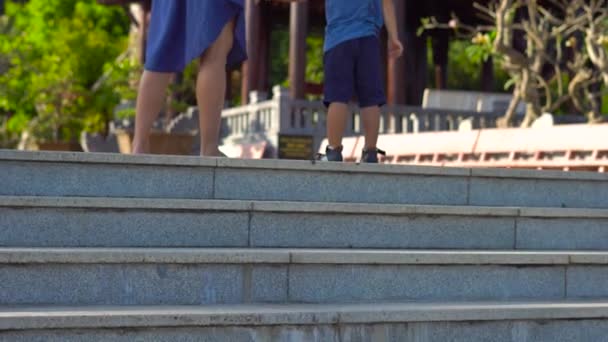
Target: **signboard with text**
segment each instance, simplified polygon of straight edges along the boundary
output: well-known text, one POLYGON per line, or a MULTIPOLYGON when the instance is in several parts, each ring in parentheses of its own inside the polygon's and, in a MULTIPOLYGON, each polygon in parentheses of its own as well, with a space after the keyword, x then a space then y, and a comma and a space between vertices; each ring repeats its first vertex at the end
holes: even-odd
POLYGON ((311 136, 285 135, 279 135, 279 141, 278 143, 279 147, 278 151, 279 159, 306 160, 311 160, 315 152, 314 149, 314 138, 311 136))

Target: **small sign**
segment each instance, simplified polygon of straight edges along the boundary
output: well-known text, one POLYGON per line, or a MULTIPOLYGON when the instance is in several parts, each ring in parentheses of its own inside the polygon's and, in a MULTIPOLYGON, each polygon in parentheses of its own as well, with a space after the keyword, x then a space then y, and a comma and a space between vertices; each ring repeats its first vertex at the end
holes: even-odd
POLYGON ((314 152, 314 138, 311 136, 279 135, 279 159, 306 160, 312 159, 314 152))

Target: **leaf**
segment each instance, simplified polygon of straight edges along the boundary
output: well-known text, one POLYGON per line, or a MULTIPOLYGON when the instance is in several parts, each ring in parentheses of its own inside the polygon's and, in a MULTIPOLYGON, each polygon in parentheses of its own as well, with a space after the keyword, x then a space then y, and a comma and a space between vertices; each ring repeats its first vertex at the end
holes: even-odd
POLYGON ((514 78, 510 78, 504 85, 504 90, 509 90, 509 88, 510 88, 516 84, 516 79, 514 78))

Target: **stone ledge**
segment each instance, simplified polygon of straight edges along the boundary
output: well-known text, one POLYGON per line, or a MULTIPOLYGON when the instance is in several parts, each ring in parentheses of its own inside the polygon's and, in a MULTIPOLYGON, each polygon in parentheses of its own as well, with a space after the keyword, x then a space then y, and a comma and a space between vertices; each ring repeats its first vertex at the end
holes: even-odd
POLYGON ((540 170, 518 169, 494 168, 473 168, 471 171, 471 177, 494 178, 504 178, 527 179, 558 180, 571 180, 594 181, 608 181, 608 174, 593 172, 572 171, 566 172, 562 171, 548 170, 538 171, 540 170))
POLYGON ((461 168, 447 168, 426 166, 408 165, 398 165, 384 164, 380 165, 368 164, 344 163, 317 162, 286 160, 258 160, 236 159, 218 159, 218 168, 278 170, 311 171, 320 171, 344 173, 363 173, 386 174, 412 175, 429 176, 445 176, 468 177, 471 173, 471 169, 461 168))
POLYGON ((433 176, 496 178, 534 179, 558 180, 599 181, 608 181, 608 174, 584 172, 540 171, 532 170, 504 169, 476 169, 385 164, 381 165, 356 164, 352 163, 331 163, 300 161, 274 160, 251 160, 216 158, 205 158, 185 156, 141 155, 130 155, 95 153, 57 152, 38 152, 7 150, 0 150, 0 161, 60 162, 102 164, 151 165, 203 167, 218 167, 229 169, 291 170, 300 171, 320 171, 346 173, 364 173, 433 176))
POLYGON ((315 325, 330 324, 436 322, 571 319, 608 319, 608 301, 599 301, 507 302, 426 303, 384 303, 307 305, 303 304, 285 305, 232 305, 197 307, 187 306, 79 307, 16 307, 0 308, 0 330, 73 329, 119 328, 174 327, 232 326, 315 325))
POLYGON ((290 262, 290 256, 288 251, 277 249, 215 248, 0 248, 0 264, 35 264, 39 263, 60 264, 123 264, 182 264, 285 264, 290 262))
POLYGON ((122 210, 126 209, 161 210, 204 211, 248 211, 252 210, 252 201, 230 200, 202 200, 180 199, 163 199, 129 198, 91 197, 47 197, 25 196, 0 196, 0 207, 35 208, 65 208, 88 209, 117 209, 122 210))
POLYGON ((524 265, 528 266, 545 265, 557 265, 608 264, 608 252, 496 251, 438 250, 381 250, 359 249, 318 249, 246 248, 0 248, 0 264, 320 264, 343 265, 353 264, 360 265, 524 265))
POLYGON ((170 166, 209 167, 217 167, 217 158, 205 158, 186 156, 152 155, 127 155, 115 153, 98 153, 64 152, 28 151, 4 150, 0 150, 0 161, 48 162, 69 163, 106 164, 147 165, 170 166))
POLYGON ((231 212, 250 211, 255 212, 333 214, 365 214, 398 216, 423 215, 498 217, 554 218, 608 218, 608 209, 564 208, 528 208, 506 207, 469 206, 423 205, 412 205, 364 203, 340 203, 265 201, 227 200, 152 199, 140 198, 74 197, 0 196, 0 207, 33 208, 71 208, 94 209, 137 209, 199 211, 224 211, 231 212))
POLYGON ((590 219, 599 218, 608 218, 608 209, 598 209, 576 208, 519 208, 519 217, 544 218, 586 218, 590 219))

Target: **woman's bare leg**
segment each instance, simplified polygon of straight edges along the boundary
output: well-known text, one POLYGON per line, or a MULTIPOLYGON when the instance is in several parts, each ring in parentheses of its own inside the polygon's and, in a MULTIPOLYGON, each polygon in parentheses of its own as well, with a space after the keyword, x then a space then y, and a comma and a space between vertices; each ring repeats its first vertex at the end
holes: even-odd
POLYGON ((150 153, 149 135, 154 122, 165 104, 166 98, 166 91, 172 75, 171 73, 161 73, 149 71, 144 71, 140 83, 136 109, 136 117, 135 132, 133 142, 133 154, 150 153))
POLYGON ((199 109, 199 118, 201 137, 201 156, 220 156, 219 146, 219 137, 221 121, 221 113, 224 106, 226 87, 226 69, 227 57, 233 46, 235 23, 232 21, 226 24, 217 40, 206 51, 201 58, 197 81, 197 98, 199 109))

